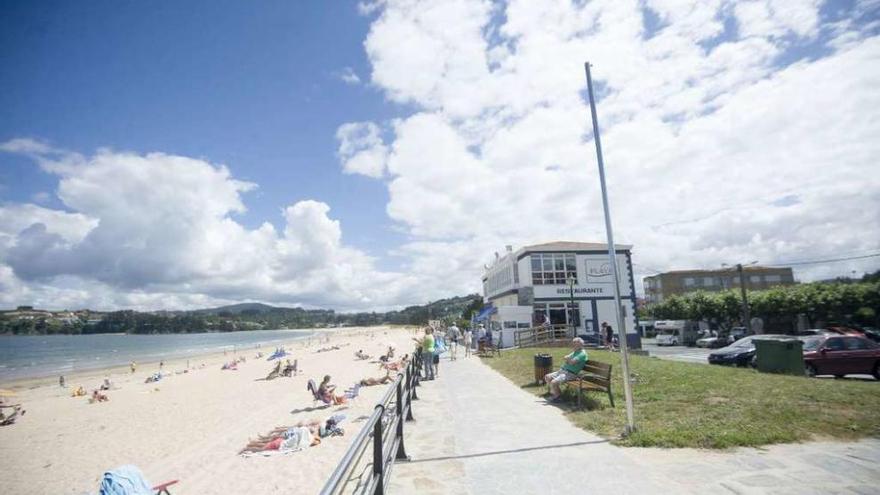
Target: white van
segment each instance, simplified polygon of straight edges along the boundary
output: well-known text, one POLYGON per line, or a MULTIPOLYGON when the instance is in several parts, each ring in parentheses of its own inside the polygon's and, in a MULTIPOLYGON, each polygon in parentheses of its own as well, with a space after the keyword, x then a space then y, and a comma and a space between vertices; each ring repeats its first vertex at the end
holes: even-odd
POLYGON ((669 345, 684 345, 691 346, 695 344, 698 337, 699 325, 697 322, 682 320, 667 320, 663 321, 654 321, 654 327, 656 334, 656 343, 658 346, 669 345))

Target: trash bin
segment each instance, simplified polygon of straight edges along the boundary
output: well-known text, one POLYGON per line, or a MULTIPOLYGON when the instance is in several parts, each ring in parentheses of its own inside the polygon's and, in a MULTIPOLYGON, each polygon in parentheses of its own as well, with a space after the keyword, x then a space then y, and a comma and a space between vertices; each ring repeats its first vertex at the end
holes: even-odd
POLYGON ((534 357, 534 362, 535 384, 544 384, 544 376, 552 371, 552 356, 548 354, 536 354, 534 357))
POLYGON ((797 338, 783 339, 765 339, 758 338, 754 339, 756 349, 756 369, 761 372, 779 373, 797 375, 804 375, 805 371, 803 356, 803 342, 797 338))

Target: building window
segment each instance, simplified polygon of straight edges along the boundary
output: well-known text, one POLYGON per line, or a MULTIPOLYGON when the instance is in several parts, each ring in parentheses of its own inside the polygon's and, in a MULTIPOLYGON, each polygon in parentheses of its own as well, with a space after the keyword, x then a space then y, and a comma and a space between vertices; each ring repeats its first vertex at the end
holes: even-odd
POLYGON ((712 277, 704 277, 703 280, 703 285, 706 287, 710 287, 714 285, 715 285, 715 279, 712 277))
POLYGON ((761 281, 761 276, 759 275, 752 275, 749 277, 749 281, 752 283, 760 283, 761 281))
POLYGON ((686 277, 685 279, 684 277, 684 285, 687 287, 691 287, 697 284, 695 279, 690 277, 686 277))
POLYGON ((575 255, 562 253, 535 253, 531 255, 532 280, 534 285, 566 285, 569 277, 574 278, 577 284, 577 277, 575 259, 575 255))
POLYGON ((781 275, 765 275, 765 281, 769 283, 779 283, 783 280, 782 279, 781 275))

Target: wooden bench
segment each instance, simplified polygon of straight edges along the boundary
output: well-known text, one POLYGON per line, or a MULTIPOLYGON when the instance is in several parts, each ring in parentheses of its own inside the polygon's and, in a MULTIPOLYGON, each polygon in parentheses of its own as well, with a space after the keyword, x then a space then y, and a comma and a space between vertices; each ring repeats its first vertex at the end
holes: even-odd
POLYGON ((565 382, 565 386, 577 387, 577 405, 581 408, 582 397, 583 393, 593 391, 605 392, 608 396, 611 406, 614 407, 614 402, 611 387, 611 379, 612 365, 591 360, 586 363, 584 368, 579 374, 577 379, 565 382))

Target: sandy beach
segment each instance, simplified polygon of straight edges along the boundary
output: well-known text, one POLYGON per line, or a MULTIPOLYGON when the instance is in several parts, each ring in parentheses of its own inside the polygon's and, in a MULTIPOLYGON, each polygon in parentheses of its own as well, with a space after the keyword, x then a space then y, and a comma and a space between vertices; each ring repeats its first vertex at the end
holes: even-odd
POLYGON ((382 327, 345 329, 327 334, 328 342, 315 339, 291 342, 286 347, 298 361, 301 372, 297 377, 262 380, 276 363, 256 358, 256 349, 237 353, 248 360, 235 371, 221 370, 222 363, 232 360, 232 353, 190 358, 190 372, 174 374, 186 369, 186 360, 164 362, 164 371, 171 374, 157 383, 144 383, 145 378, 158 370, 158 363, 140 364, 134 374, 124 367, 67 377, 67 387, 62 389, 55 380, 32 380, 2 385, 18 393, 7 402, 20 402, 27 412, 13 425, 0 428, 0 452, 5 460, 0 479, 5 494, 96 494, 103 472, 124 464, 136 464, 153 485, 177 478, 172 494, 298 493, 317 493, 362 425, 358 418, 369 414, 387 386, 363 387, 359 398, 349 405, 313 408, 312 394, 306 389, 307 380, 329 374, 341 392, 364 377, 380 377, 385 372, 375 363, 354 358, 358 348, 377 358, 391 343, 397 347, 397 356, 413 352, 413 329, 382 327), (276 427, 312 419, 323 420, 337 412, 345 413, 345 436, 325 438, 320 445, 298 452, 270 457, 243 457, 237 454, 250 440, 276 427), (88 391, 97 388, 108 375, 116 388, 107 392, 109 402, 90 404, 86 397, 70 397, 71 387, 81 385, 88 391), (318 348, 339 345, 342 349, 317 353, 318 348))

